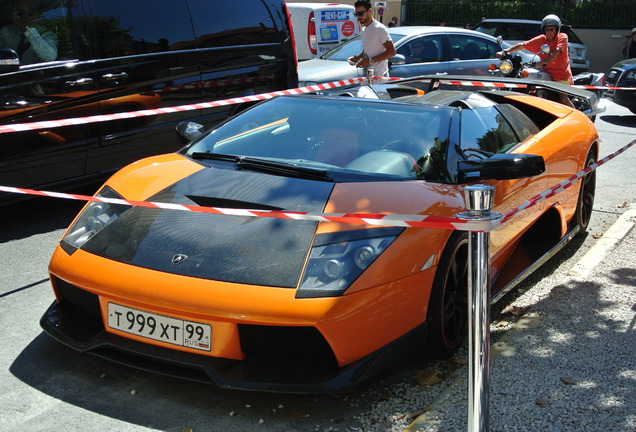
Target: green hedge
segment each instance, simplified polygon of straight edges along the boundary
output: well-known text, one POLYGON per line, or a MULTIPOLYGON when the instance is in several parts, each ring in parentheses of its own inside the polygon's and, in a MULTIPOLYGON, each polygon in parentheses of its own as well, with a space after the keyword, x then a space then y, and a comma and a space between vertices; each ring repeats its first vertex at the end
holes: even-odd
POLYGON ((600 0, 569 0, 537 3, 517 0, 510 1, 460 0, 442 2, 429 0, 408 0, 405 4, 405 15, 401 20, 407 25, 437 25, 442 18, 450 26, 462 26, 467 22, 474 24, 478 22, 483 18, 516 18, 540 20, 545 16, 552 13, 558 15, 565 24, 569 24, 575 28, 624 29, 632 29, 636 24, 636 1, 630 0, 619 2, 608 2, 600 0))

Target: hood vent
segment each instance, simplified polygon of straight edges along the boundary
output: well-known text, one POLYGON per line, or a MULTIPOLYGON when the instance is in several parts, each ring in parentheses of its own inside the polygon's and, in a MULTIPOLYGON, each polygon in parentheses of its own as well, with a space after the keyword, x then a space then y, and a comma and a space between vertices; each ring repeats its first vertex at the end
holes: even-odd
POLYGON ((194 202, 197 206, 217 208, 240 209, 247 209, 269 211, 282 211, 282 208, 261 203, 248 202, 224 198, 190 195, 186 197, 194 202))

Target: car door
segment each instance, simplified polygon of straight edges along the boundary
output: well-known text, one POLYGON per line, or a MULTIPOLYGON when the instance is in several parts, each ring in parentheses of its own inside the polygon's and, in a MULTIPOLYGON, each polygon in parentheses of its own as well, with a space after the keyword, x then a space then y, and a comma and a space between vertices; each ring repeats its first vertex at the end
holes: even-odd
MULTIPOLYGON (((4 125, 57 120, 94 114, 98 113, 98 104, 93 97, 94 89, 90 82, 93 70, 91 62, 84 61, 82 41, 87 35, 83 26, 84 14, 82 7, 74 2, 63 2, 35 10, 32 25, 50 44, 51 52, 32 65, 26 53, 17 72, 0 72, 0 124, 4 125)), ((84 176, 86 148, 90 133, 90 126, 80 124, 71 126, 32 130, 26 125, 22 131, 0 134, 0 184, 25 187, 47 187, 84 176)))
MULTIPOLYGON (((185 0, 138 0, 133 2, 128 0, 87 0, 95 36, 91 43, 95 59, 95 83, 98 89, 100 113, 107 115, 131 111, 150 110, 181 105, 188 105, 201 102, 200 72, 191 19, 185 0)), ((164 114, 102 122, 98 123, 99 139, 88 147, 86 172, 95 174, 109 172, 146 156, 178 150, 181 145, 175 136, 175 127, 179 122, 200 116, 200 110, 170 112, 164 114)))
POLYGON ((447 74, 449 71, 448 55, 446 54, 443 34, 432 34, 411 38, 405 41, 401 41, 396 48, 397 54, 403 55, 405 59, 405 64, 397 65, 391 65, 390 70, 390 76, 395 77, 409 77, 430 74, 447 74))
POLYGON ((473 31, 464 33, 449 33, 448 36, 452 53, 452 58, 449 64, 449 74, 454 75, 470 75, 485 76, 489 75, 489 67, 495 57, 495 53, 503 49, 494 41, 480 36, 479 33, 473 31))
MULTIPOLYGON (((469 160, 480 161, 498 153, 508 153, 513 150, 520 153, 544 154, 545 146, 535 136, 538 131, 536 125, 517 109, 507 104, 496 106, 487 106, 461 110, 461 131, 459 135, 459 144, 463 157, 469 160)), ((507 180, 488 180, 483 183, 496 187, 493 210, 503 215, 507 214, 530 199, 548 188, 548 172, 533 177, 507 180)), ((515 214, 508 222, 497 227, 490 234, 490 250, 493 261, 497 261, 502 256, 505 261, 514 248, 514 240, 529 227, 543 210, 545 203, 541 202, 529 210, 515 214)), ((493 270, 495 278, 499 268, 495 266, 493 270)))

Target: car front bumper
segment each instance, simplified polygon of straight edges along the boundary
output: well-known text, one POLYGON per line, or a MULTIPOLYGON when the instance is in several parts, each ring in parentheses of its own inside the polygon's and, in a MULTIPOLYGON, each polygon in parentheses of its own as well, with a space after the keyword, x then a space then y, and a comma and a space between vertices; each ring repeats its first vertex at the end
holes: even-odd
MULTIPOLYGON (((46 333, 74 349, 137 368, 198 381, 215 383, 220 387, 294 393, 329 393, 358 384, 387 369, 425 341, 426 289, 431 284, 435 269, 431 268, 392 282, 374 286, 365 280, 361 285, 374 287, 337 297, 295 299, 295 289, 224 283, 145 269, 117 262, 78 250, 70 256, 59 246, 54 253, 48 269, 57 299, 40 320, 46 333), (208 325, 211 329, 210 349, 200 350, 149 339, 109 327, 110 304, 208 325)), ((368 279, 377 283, 377 274, 363 274, 368 279)))
POLYGON ((422 325, 393 342, 344 368, 329 362, 271 358, 247 358, 242 361, 194 354, 142 343, 106 332, 100 320, 83 313, 78 313, 75 306, 67 302, 61 303, 55 301, 39 321, 44 331, 57 340, 80 352, 90 354, 120 364, 146 371, 193 381, 215 384, 221 388, 271 392, 313 394, 337 392, 364 382, 390 369, 405 359, 404 351, 412 351, 426 338, 426 324, 422 325))

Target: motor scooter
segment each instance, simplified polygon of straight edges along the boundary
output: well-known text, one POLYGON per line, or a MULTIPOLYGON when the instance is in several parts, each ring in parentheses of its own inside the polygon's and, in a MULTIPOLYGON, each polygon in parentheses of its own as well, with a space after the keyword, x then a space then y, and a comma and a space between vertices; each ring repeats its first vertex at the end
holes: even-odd
MULTIPOLYGON (((537 53, 530 62, 525 62, 520 54, 505 53, 501 58, 498 66, 491 64, 489 70, 492 75, 499 73, 504 77, 525 79, 526 78, 543 81, 553 81, 551 74, 538 68, 536 64, 539 60, 537 53)), ((533 87, 529 89, 528 93, 543 98, 551 100, 559 101, 559 97, 549 90, 539 86, 533 87)), ((548 53, 550 48, 545 44, 541 47, 541 52, 548 53)))
MULTIPOLYGON (((542 81, 553 81, 551 74, 536 67, 539 60, 538 53, 534 55, 531 61, 524 61, 521 55, 517 54, 506 53, 502 57, 498 66, 493 64, 490 65, 489 72, 494 75, 500 73, 503 77, 530 79, 542 81)), ((591 103, 588 101, 573 95, 569 97, 575 108, 581 111, 588 113, 594 111, 599 112, 595 109, 602 94, 600 89, 596 94, 596 100, 591 103)), ((539 86, 530 86, 527 91, 530 94, 553 101, 560 102, 560 98, 558 93, 550 89, 539 86)), ((603 85, 598 83, 604 81, 604 74, 590 74, 591 76, 580 74, 576 76, 578 80, 575 84, 587 82, 594 84, 581 84, 584 85, 603 85)), ((548 54, 550 51, 548 44, 543 44, 540 53, 548 54)), ((595 115, 589 115, 593 122, 595 119, 595 115)))
MULTIPOLYGON (((514 54, 506 52, 501 58, 501 60, 498 66, 491 64, 490 67, 490 71, 493 75, 498 72, 504 77, 519 78, 525 78, 552 81, 552 76, 548 73, 540 70, 536 65, 539 60, 538 53, 533 56, 531 61, 524 61, 523 57, 519 54, 514 54)), ((543 44, 540 51, 545 54, 549 53, 549 47, 547 44, 543 44)), ((499 36, 497 41, 502 41, 501 36, 499 36)))

